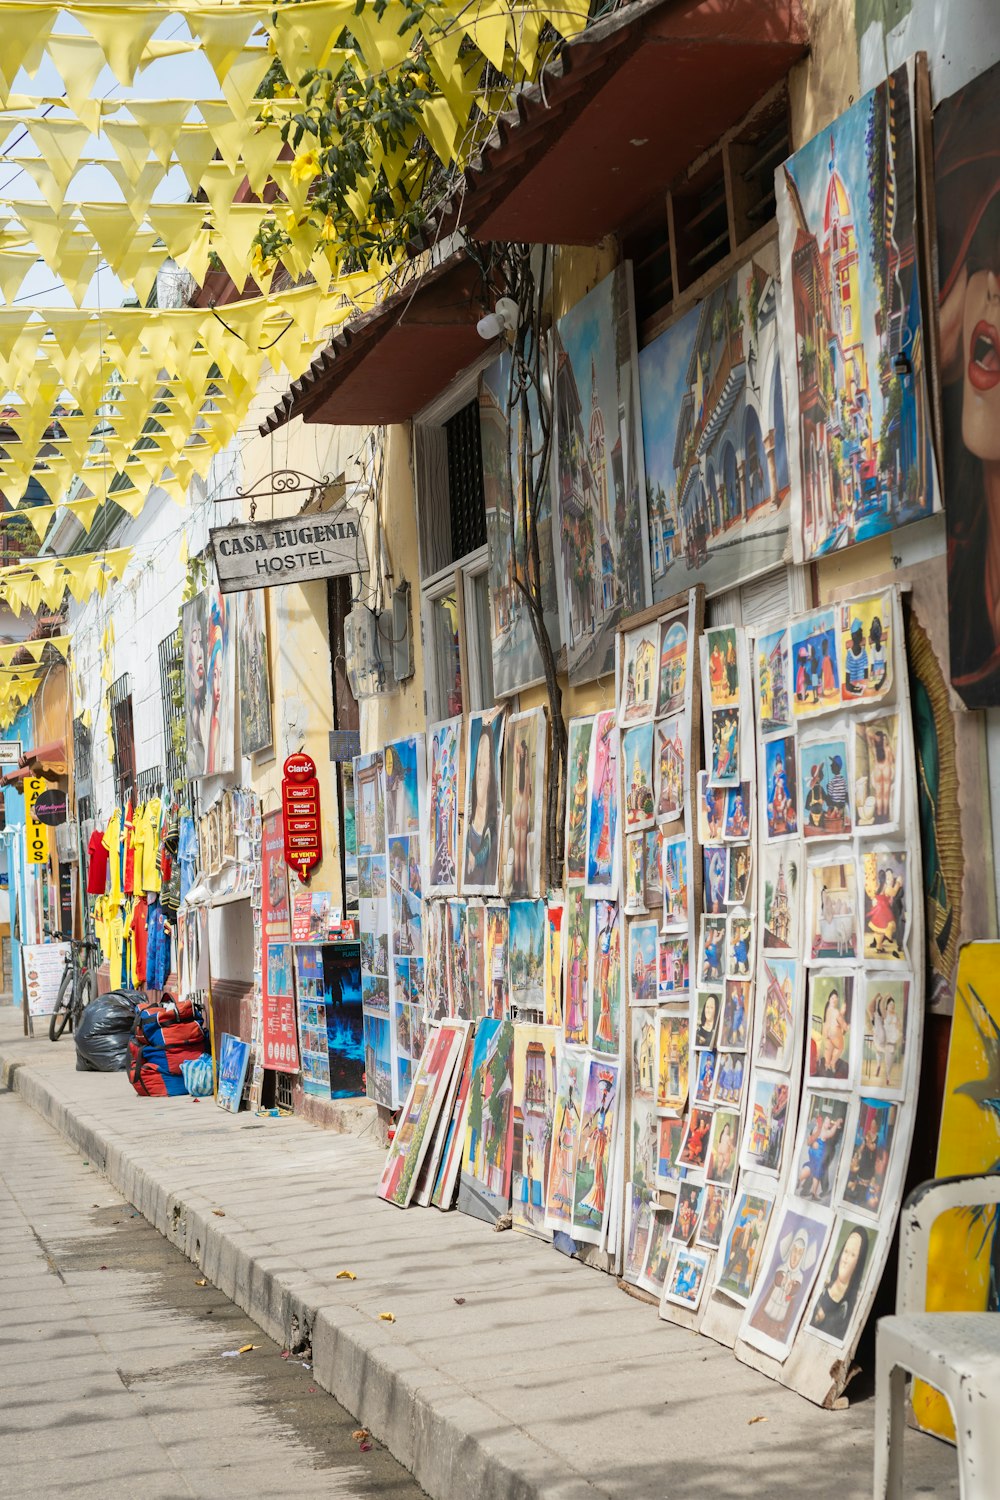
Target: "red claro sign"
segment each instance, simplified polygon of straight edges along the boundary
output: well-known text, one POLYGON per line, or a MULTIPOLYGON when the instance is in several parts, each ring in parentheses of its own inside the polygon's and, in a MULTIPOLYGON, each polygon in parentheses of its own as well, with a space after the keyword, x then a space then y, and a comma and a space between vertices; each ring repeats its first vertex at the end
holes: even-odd
POLYGON ((320 813, 320 796, 315 763, 307 754, 297 753, 288 757, 283 766, 282 801, 285 863, 296 871, 301 881, 308 882, 312 871, 322 858, 322 847, 320 813))

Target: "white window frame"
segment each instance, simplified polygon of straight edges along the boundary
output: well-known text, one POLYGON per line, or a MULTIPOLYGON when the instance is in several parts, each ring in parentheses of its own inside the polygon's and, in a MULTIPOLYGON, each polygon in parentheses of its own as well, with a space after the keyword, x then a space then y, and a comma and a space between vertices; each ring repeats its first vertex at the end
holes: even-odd
MULTIPOLYGON (((431 604, 453 590, 458 601, 460 666, 463 692, 463 715, 477 709, 492 707, 495 701, 492 691, 487 691, 476 632, 467 630, 467 622, 474 613, 474 581, 489 571, 488 547, 484 545, 420 581, 420 611, 426 663, 428 650, 433 650, 432 617, 431 604)), ((415 445, 417 428, 424 426, 443 427, 451 417, 477 397, 481 372, 498 357, 501 347, 498 341, 483 351, 484 355, 456 377, 445 391, 413 417, 415 445)), ((447 705, 439 702, 436 676, 432 665, 429 670, 425 666, 425 708, 428 721, 433 722, 448 716, 447 705)), ((428 500, 421 492, 418 483, 416 498, 418 513, 418 540, 423 536, 419 511, 428 500)))

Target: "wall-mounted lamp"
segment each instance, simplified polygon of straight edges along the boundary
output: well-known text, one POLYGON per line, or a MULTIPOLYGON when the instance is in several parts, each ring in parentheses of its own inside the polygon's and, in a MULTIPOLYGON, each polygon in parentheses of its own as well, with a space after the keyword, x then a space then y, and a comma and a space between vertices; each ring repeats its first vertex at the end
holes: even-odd
POLYGON ((486 341, 490 341, 507 332, 515 332, 519 319, 518 304, 510 297, 500 297, 493 312, 485 314, 477 323, 477 332, 486 341))

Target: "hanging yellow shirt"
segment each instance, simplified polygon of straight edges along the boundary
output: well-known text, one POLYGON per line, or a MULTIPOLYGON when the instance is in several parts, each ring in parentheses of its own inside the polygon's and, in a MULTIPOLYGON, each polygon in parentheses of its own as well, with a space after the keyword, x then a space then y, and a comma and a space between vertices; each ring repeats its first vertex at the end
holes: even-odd
POLYGON ((154 797, 148 801, 142 809, 136 813, 134 821, 135 865, 135 887, 149 893, 159 893, 161 889, 161 879, 158 860, 162 812, 160 798, 154 797))
POLYGON ((107 923, 109 975, 110 989, 117 990, 122 988, 123 976, 124 923, 120 907, 107 923))
POLYGON ((109 820, 102 839, 103 847, 108 851, 110 882, 108 896, 111 902, 121 902, 123 894, 121 879, 121 812, 116 808, 109 820))

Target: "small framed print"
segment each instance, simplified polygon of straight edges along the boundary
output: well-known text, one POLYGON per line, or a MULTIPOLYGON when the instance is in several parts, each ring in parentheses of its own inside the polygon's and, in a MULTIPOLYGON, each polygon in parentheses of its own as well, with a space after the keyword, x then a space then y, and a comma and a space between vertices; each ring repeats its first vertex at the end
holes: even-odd
POLYGON ((854 975, 850 973, 827 974, 814 970, 810 971, 808 986, 809 994, 808 1020, 809 1030, 806 1063, 807 1083, 835 1089, 849 1087, 853 1077, 853 1052, 858 1029, 856 1024, 854 975))
POLYGON ((743 1051, 747 1045, 748 1021, 750 1010, 750 995, 751 981, 747 980, 726 980, 724 1005, 719 1035, 719 1047, 733 1051, 743 1051))
POLYGON ((713 786, 706 771, 698 773, 698 824, 699 842, 703 845, 722 842, 724 835, 727 795, 726 789, 713 786))
POLYGON ((717 845, 703 847, 704 878, 703 897, 704 911, 711 915, 724 915, 728 903, 730 851, 726 846, 717 845))
POLYGON ((738 1110, 721 1108, 716 1110, 713 1117, 706 1163, 706 1181, 726 1186, 731 1186, 736 1173, 740 1133, 740 1118, 738 1110))
POLYGON ((796 837, 799 831, 798 796, 796 777, 796 740, 794 734, 787 734, 763 740, 766 832, 766 839, 771 842, 796 837))
POLYGON ((628 980, 630 1005, 641 1005, 656 1001, 657 996, 658 972, 658 928, 655 920, 634 921, 628 926, 628 980))
MULTIPOLYGON (((689 1088, 690 1022, 687 1006, 661 1009, 657 1014, 658 1034, 658 1068, 656 1101, 658 1109, 678 1114, 683 1110, 687 1101, 689 1088)), ((678 1153, 681 1145, 679 1140, 677 1146, 678 1153)))
POLYGON ((673 822, 683 817, 685 805, 686 771, 686 738, 684 730, 684 716, 678 715, 671 718, 656 721, 654 726, 653 751, 655 816, 658 822, 673 822))
POLYGON ((733 845, 728 851, 729 856, 725 902, 725 906, 746 905, 750 897, 753 856, 752 846, 747 843, 733 845))
POLYGON ((902 1098, 906 1069, 905 1045, 911 980, 908 976, 867 971, 860 980, 861 991, 860 1012, 857 1023, 863 1031, 861 1071, 861 1087, 865 1093, 896 1098, 902 1098))
POLYGON ((881 1206, 898 1120, 900 1105, 863 1095, 859 1100, 854 1120, 854 1136, 842 1200, 844 1206, 864 1214, 876 1216, 881 1206))
POLYGON ((819 1272, 820 1261, 830 1232, 831 1214, 817 1206, 796 1201, 784 1206, 779 1218, 773 1219, 765 1251, 766 1258, 754 1289, 753 1298, 747 1305, 739 1336, 747 1343, 781 1362, 786 1359, 819 1272))
POLYGON ((680 1243, 687 1244, 694 1238, 698 1230, 701 1218, 705 1190, 703 1185, 685 1181, 681 1184, 678 1191, 671 1233, 671 1238, 680 1243))
POLYGON ((814 1299, 807 1315, 806 1326, 809 1332, 830 1343, 841 1347, 848 1342, 849 1336, 874 1257, 878 1231, 874 1226, 860 1223, 849 1217, 836 1222, 824 1267, 818 1279, 814 1299))
POLYGON ((725 1230, 717 1266, 716 1288, 737 1303, 745 1305, 751 1293, 774 1202, 773 1192, 761 1189, 739 1191, 725 1230))
POLYGON ((859 833, 892 833, 898 825, 900 792, 899 757, 900 724, 898 712, 889 712, 854 720, 854 763, 855 827, 859 833))
POLYGON ((741 1103, 746 1074, 746 1062, 744 1053, 721 1052, 717 1054, 715 1066, 715 1080, 712 1103, 718 1106, 739 1109, 741 1103))
POLYGON ((717 1184, 708 1184, 706 1188, 701 1218, 696 1239, 696 1245, 715 1251, 720 1245, 731 1196, 731 1189, 717 1184))
POLYGON ((909 923, 909 863, 905 849, 867 849, 863 855, 863 955, 865 962, 881 965, 907 965, 908 958, 905 946, 909 923))
POLYGON ((701 919, 701 930, 698 959, 698 985, 721 984, 727 972, 727 919, 703 915, 701 919))
POLYGON ((684 835, 673 838, 664 838, 661 845, 662 931, 667 932, 676 931, 687 932, 690 921, 690 882, 689 878, 690 858, 690 842, 684 835))
POLYGON ((711 1257, 708 1252, 682 1247, 677 1249, 664 1286, 663 1300, 697 1312, 708 1275, 711 1257))
POLYGON ((879 594, 846 602, 839 606, 841 695, 844 703, 879 700, 888 694, 892 685, 892 603, 890 594, 879 594))
POLYGON ((716 1053, 710 1049, 695 1053, 695 1103, 706 1105, 711 1105, 715 1086, 716 1070, 716 1053))
POLYGON ((679 1180, 681 1170, 678 1164, 679 1151, 683 1136, 684 1122, 680 1117, 662 1116, 658 1122, 658 1147, 656 1171, 656 1185, 658 1189, 672 1188, 679 1180))
POLYGON ((697 1170, 704 1168, 707 1159, 710 1133, 712 1128, 713 1115, 710 1109, 692 1108, 689 1114, 678 1160, 680 1166, 697 1170))
POLYGON ((832 850, 823 861, 809 864, 807 892, 807 962, 853 961, 860 956, 857 878, 853 849, 845 847, 839 850, 832 850))
POLYGON ((823 736, 799 737, 798 764, 799 806, 802 812, 802 833, 807 842, 851 837, 854 826, 851 789, 852 785, 849 756, 849 733, 846 729, 823 736))
POLYGON ((658 984, 658 997, 661 1002, 672 1000, 688 993, 690 986, 689 938, 670 934, 660 937, 658 948, 659 969, 658 984))
POLYGON ((728 789, 726 796, 726 808, 724 821, 723 836, 727 842, 736 842, 748 839, 750 835, 752 800, 752 791, 749 783, 744 781, 728 789))
POLYGON ((762 1171, 775 1176, 780 1172, 787 1126, 790 1091, 788 1079, 758 1071, 753 1077, 748 1109, 748 1123, 742 1154, 742 1165, 748 1169, 762 1171))
POLYGON ((726 948, 727 962, 727 978, 742 978, 749 977, 751 970, 753 946, 753 920, 743 911, 733 911, 728 915, 726 948))
POLYGON ((723 1004, 722 992, 715 990, 698 990, 696 998, 696 1024, 695 1047, 700 1048, 710 1048, 714 1046, 723 1004))
POLYGON ((741 750, 740 727, 740 709, 735 707, 712 709, 710 722, 711 742, 711 768, 710 777, 712 785, 718 787, 737 787, 740 782, 740 762, 741 750))
POLYGON ((845 1096, 821 1093, 808 1088, 800 1108, 800 1121, 791 1189, 796 1197, 828 1207, 833 1199, 841 1159, 844 1149, 849 1100, 845 1096))

